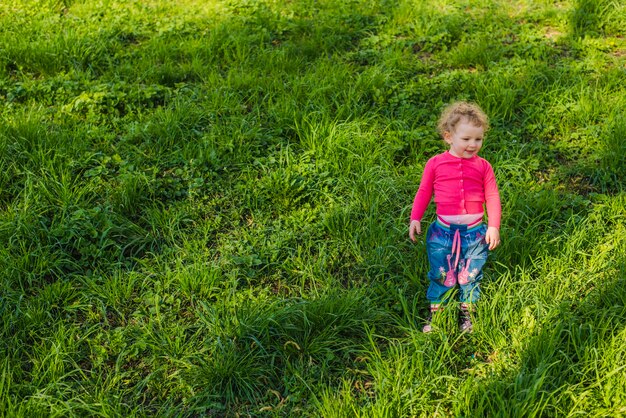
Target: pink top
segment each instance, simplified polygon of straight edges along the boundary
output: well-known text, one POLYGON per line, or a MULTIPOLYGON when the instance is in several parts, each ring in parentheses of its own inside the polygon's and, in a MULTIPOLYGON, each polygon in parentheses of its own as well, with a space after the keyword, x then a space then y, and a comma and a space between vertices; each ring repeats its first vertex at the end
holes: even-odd
POLYGON ((411 215, 411 220, 421 220, 434 192, 437 215, 445 215, 479 214, 483 212, 483 204, 485 204, 488 217, 488 226, 499 228, 501 217, 501 202, 493 169, 489 162, 478 156, 467 158, 455 157, 447 151, 431 158, 426 164, 419 188, 414 199, 411 215))

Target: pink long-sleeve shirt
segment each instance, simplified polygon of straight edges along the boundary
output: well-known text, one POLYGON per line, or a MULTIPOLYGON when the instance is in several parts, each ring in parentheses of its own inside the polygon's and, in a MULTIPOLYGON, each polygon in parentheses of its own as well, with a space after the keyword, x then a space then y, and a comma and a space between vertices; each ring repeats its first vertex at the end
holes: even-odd
POLYGON ((488 226, 499 228, 501 219, 501 203, 498 189, 492 166, 484 159, 478 156, 467 158, 455 157, 447 151, 431 158, 426 164, 419 188, 414 199, 411 215, 411 220, 421 220, 433 194, 436 205, 436 211, 438 215, 450 215, 479 214, 484 212, 483 203, 486 208, 488 220, 488 226))

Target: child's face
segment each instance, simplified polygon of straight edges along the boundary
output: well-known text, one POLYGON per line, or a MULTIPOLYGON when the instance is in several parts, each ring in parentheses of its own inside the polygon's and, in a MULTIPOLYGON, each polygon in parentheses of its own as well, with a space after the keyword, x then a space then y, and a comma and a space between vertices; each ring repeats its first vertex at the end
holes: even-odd
POLYGON ((453 132, 448 131, 444 132, 444 139, 450 146, 450 153, 454 156, 462 158, 470 158, 477 155, 483 144, 484 128, 475 125, 466 121, 459 121, 456 126, 453 132))

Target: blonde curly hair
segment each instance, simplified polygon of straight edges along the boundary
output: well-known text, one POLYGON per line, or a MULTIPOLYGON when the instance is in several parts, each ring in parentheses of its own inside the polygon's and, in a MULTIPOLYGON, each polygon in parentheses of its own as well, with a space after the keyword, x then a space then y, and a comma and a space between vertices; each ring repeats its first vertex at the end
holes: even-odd
POLYGON ((437 127, 439 133, 443 136, 445 132, 454 132, 456 125, 461 121, 467 121, 479 127, 483 128, 485 132, 489 129, 489 121, 488 117, 482 109, 477 104, 473 103, 460 101, 449 105, 444 109, 439 119, 437 127))

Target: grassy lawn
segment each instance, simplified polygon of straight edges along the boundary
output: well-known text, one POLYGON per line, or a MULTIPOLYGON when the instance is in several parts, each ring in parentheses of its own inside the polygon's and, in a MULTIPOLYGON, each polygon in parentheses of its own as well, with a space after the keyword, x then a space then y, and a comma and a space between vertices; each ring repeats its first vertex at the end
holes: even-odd
POLYGON ((0 417, 243 416, 402 417, 406 416, 599 417, 626 415, 626 6, 615 0, 290 0, 7 0, 0 5, 0 417), (445 148, 434 127, 442 107, 455 100, 477 101, 492 120, 481 154, 494 165, 503 201, 502 243, 488 262, 473 335, 458 334, 455 309, 446 309, 430 335, 420 333, 426 311, 427 265, 424 241, 414 244, 408 239, 409 212, 426 159, 445 148))

